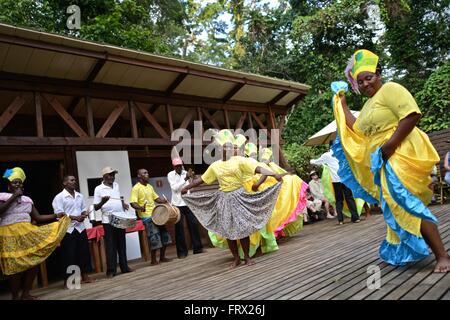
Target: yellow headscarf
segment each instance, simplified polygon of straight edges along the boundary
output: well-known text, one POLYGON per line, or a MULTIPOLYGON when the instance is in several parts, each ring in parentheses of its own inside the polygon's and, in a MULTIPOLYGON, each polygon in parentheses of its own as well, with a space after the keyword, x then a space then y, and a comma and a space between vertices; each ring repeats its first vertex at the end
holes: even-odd
POLYGON ((257 155, 258 150, 257 146, 253 143, 247 143, 245 146, 245 154, 246 156, 250 156, 251 154, 256 153, 257 155))
POLYGON ((263 148, 262 151, 261 160, 270 160, 271 157, 273 153, 271 148, 263 148))
POLYGON ((7 169, 4 174, 3 177, 7 179, 11 182, 16 179, 20 179, 23 183, 25 181, 26 177, 26 176, 23 170, 19 167, 16 167, 12 169, 7 169))
POLYGON ((233 144, 234 142, 234 137, 232 133, 229 129, 221 129, 214 137, 215 141, 222 146, 227 143, 229 143, 233 144))
POLYGON ((359 88, 357 82, 357 78, 360 73, 366 71, 370 72, 375 73, 379 59, 377 55, 370 51, 365 49, 360 49, 355 52, 350 59, 345 71, 346 76, 355 92, 359 93, 359 88))
POLYGON ((237 134, 234 139, 234 143, 233 144, 238 146, 240 147, 246 143, 247 139, 244 135, 240 134, 237 134))

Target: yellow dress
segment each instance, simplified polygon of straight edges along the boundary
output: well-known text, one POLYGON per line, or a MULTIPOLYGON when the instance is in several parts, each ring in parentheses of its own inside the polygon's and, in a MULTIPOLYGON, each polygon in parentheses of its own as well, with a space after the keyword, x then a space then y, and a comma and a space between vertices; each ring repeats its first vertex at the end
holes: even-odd
POLYGON ((334 112, 338 128, 338 135, 332 151, 339 160, 339 175, 344 183, 352 190, 355 196, 361 198, 370 203, 380 202, 387 225, 387 236, 380 248, 380 257, 390 264, 399 265, 419 260, 429 255, 428 247, 420 232, 422 218, 437 223, 436 219, 426 206, 430 200, 433 192, 427 187, 431 182, 430 173, 434 164, 439 161, 439 157, 426 134, 416 127, 411 132, 398 147, 388 161, 384 162, 381 156, 381 146, 388 141, 396 130, 400 121, 412 113, 421 113, 414 99, 407 89, 396 83, 390 82, 383 85, 375 95, 366 102, 352 129, 347 127, 339 96, 334 96, 334 112))
MULTIPOLYGON (((7 215, 21 215, 26 217, 28 214, 28 219, 23 219, 17 222, 4 224, 0 225, 0 270, 5 275, 13 275, 27 270, 45 261, 56 248, 63 239, 70 224, 70 218, 66 215, 58 221, 40 226, 33 225, 29 216, 33 204, 31 199, 23 195, 21 204, 12 204, 7 211, 2 217, 3 219, 7 215)), ((4 202, 9 198, 10 194, 0 193, 0 201, 4 202)))
POLYGON ((245 191, 243 185, 247 176, 254 175, 258 163, 242 157, 233 157, 226 161, 219 160, 210 165, 206 171, 201 177, 204 182, 208 184, 218 181, 220 188, 217 192, 196 193, 184 195, 183 198, 189 207, 202 225, 208 230, 220 235, 224 238, 234 240, 242 239, 263 228, 267 223, 272 213, 278 194, 281 184, 277 184, 264 190, 251 194, 245 191))
MULTIPOLYGON (((303 217, 301 213, 306 206, 306 190, 308 186, 305 182, 296 175, 284 175, 281 187, 276 204, 271 217, 267 226, 267 232, 274 232, 276 236, 286 235, 290 236, 299 231, 303 226, 303 217)), ((286 171, 274 163, 272 162, 268 165, 264 163, 259 163, 260 166, 277 173, 286 173, 286 171)), ((259 192, 277 183, 276 179, 272 177, 268 177, 265 181, 258 189, 259 192)), ((260 179, 261 175, 257 174, 246 188, 251 188, 252 184, 260 179)))
MULTIPOLYGON (((274 233, 267 231, 267 225, 264 228, 253 233, 249 236, 250 242, 250 246, 249 253, 250 257, 254 256, 258 248, 261 247, 261 253, 267 253, 275 251, 279 249, 276 240, 274 233)), ((241 179, 244 181, 242 185, 246 192, 253 193, 252 186, 255 182, 259 180, 260 174, 256 175, 248 171, 242 172, 241 179)), ((224 249, 228 249, 228 244, 227 239, 215 233, 208 231, 208 234, 213 245, 224 249)), ((266 182, 270 178, 276 182, 268 184, 265 182, 266 187, 260 187, 259 190, 263 190, 267 187, 276 184, 277 182, 273 177, 267 177, 266 182)), ((246 158, 248 162, 252 162, 256 165, 261 166, 264 164, 259 163, 255 160, 251 158, 246 158)), ((241 259, 244 257, 243 251, 239 241, 238 242, 238 248, 241 259)))

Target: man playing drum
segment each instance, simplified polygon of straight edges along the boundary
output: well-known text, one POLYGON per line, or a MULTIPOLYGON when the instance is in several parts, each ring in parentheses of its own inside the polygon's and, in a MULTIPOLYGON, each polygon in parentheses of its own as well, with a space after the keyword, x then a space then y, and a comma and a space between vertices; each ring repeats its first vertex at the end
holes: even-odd
POLYGON ((188 254, 188 249, 186 245, 184 230, 184 218, 186 218, 186 223, 187 223, 192 243, 193 254, 198 254, 203 252, 203 248, 199 231, 197 219, 181 197, 181 190, 189 184, 189 179, 194 177, 192 170, 186 171, 183 167, 183 163, 181 158, 173 158, 172 163, 174 170, 168 173, 167 177, 172 191, 171 203, 179 209, 181 214, 180 221, 175 224, 175 236, 177 252, 177 256, 181 259, 186 257, 188 254))
POLYGON ((115 181, 115 174, 119 172, 110 167, 105 167, 102 171, 103 182, 95 188, 93 201, 95 210, 102 210, 102 222, 105 234, 106 257, 107 263, 107 270, 106 274, 109 279, 116 275, 117 267, 117 254, 119 257, 119 264, 122 273, 126 273, 135 271, 128 267, 126 252, 126 246, 125 229, 113 227, 110 223, 112 213, 123 212, 128 210, 129 206, 125 204, 120 194, 119 185, 115 181))
POLYGON ((146 227, 148 237, 151 247, 151 265, 159 264, 161 262, 168 262, 173 260, 165 257, 166 247, 172 243, 171 238, 165 227, 156 225, 152 220, 152 214, 155 207, 155 202, 160 203, 167 203, 167 200, 160 198, 149 183, 149 172, 145 169, 139 169, 137 173, 138 181, 131 191, 130 204, 137 212, 146 227), (160 248, 160 257, 159 262, 156 259, 156 251, 160 248))

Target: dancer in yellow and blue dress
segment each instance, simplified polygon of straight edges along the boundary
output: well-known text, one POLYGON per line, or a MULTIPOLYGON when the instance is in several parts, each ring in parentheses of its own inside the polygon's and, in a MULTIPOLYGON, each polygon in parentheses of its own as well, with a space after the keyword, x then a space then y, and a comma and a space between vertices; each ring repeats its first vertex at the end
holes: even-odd
POLYGON ((281 177, 277 174, 260 166, 254 161, 241 157, 234 156, 233 135, 230 130, 225 129, 220 131, 215 137, 215 141, 221 146, 220 150, 222 159, 212 163, 201 177, 196 179, 182 190, 183 198, 198 220, 206 229, 227 239, 229 249, 232 253, 234 260, 230 267, 234 268, 240 264, 237 242, 239 240, 244 252, 244 258, 247 265, 253 264, 249 255, 250 235, 256 231, 262 229, 267 223, 272 213, 280 187, 279 183, 262 191, 254 193, 247 193, 243 187, 245 176, 257 173, 275 177, 281 182, 281 177), (210 184, 219 181, 219 190, 214 192, 186 194, 188 190, 203 183, 210 184))
POLYGON ((48 215, 40 215, 36 209, 32 200, 28 197, 23 195, 23 184, 26 177, 24 171, 18 167, 6 170, 3 177, 8 179, 8 185, 9 193, 0 193, 0 270, 9 280, 13 299, 33 300, 38 299, 30 294, 33 282, 37 274, 37 266, 47 259, 64 237, 70 224, 70 219, 63 213, 48 215), (41 223, 57 221, 40 226, 32 225, 31 220, 41 223))
POLYGON ((339 174, 344 184, 351 188, 356 197, 362 198, 370 203, 380 202, 387 227, 387 236, 380 248, 380 255, 383 260, 394 265, 401 265, 423 259, 429 255, 429 245, 437 260, 434 272, 450 272, 450 258, 444 247, 437 228, 437 219, 426 206, 430 200, 433 192, 427 187, 431 182, 430 173, 434 165, 439 161, 439 157, 426 134, 415 126, 421 115, 419 108, 408 90, 399 84, 392 82, 382 83, 380 66, 378 56, 367 50, 363 49, 355 52, 351 58, 345 72, 353 90, 369 97, 357 119, 351 113, 345 100, 346 82, 334 82, 331 87, 336 94, 333 98, 334 112, 338 129, 337 138, 332 148, 334 153, 339 160, 339 174))

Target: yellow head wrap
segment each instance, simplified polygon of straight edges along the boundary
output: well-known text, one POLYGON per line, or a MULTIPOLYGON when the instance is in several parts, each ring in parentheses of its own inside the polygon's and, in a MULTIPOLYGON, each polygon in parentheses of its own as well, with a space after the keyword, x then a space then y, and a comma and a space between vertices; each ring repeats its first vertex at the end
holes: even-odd
POLYGON ((273 153, 271 148, 263 148, 262 151, 261 160, 269 160, 271 157, 273 153))
POLYGON ((234 139, 234 143, 233 144, 240 147, 246 143, 247 139, 244 135, 240 134, 237 134, 234 139))
POLYGON ((234 140, 234 137, 231 131, 227 129, 221 129, 214 137, 215 141, 219 144, 223 146, 224 144, 229 143, 233 144, 234 140))
POLYGON ((377 55, 370 51, 365 49, 360 49, 355 52, 350 59, 347 66, 345 70, 345 74, 347 79, 350 83, 352 88, 355 92, 359 94, 359 87, 357 81, 357 76, 362 72, 367 71, 375 73, 379 59, 377 55))
POLYGON ((253 143, 247 143, 245 146, 245 155, 249 156, 254 153, 256 153, 257 155, 258 150, 256 145, 253 143))
POLYGON ((20 179, 23 183, 25 181, 26 177, 26 176, 23 170, 19 167, 16 167, 12 169, 7 169, 4 174, 3 177, 7 179, 11 182, 16 179, 20 179))
POLYGON ((360 49, 355 52, 353 56, 353 65, 351 71, 350 69, 350 74, 352 78, 356 80, 359 73, 367 71, 374 73, 376 72, 376 70, 379 58, 377 55, 370 51, 365 49, 360 49))

